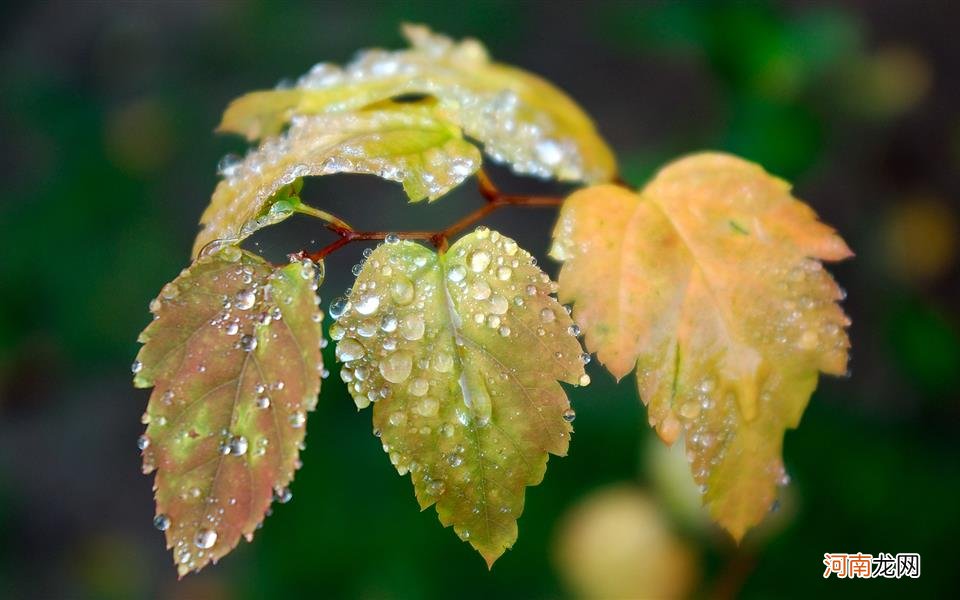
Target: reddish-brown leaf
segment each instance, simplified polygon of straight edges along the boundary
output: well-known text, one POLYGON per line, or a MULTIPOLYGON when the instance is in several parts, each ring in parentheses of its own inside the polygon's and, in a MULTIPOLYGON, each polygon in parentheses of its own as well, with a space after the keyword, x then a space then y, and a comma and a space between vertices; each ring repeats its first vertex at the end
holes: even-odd
POLYGON ((230 247, 196 262, 162 290, 150 307, 156 318, 139 337, 144 344, 134 365, 136 387, 154 387, 143 421, 149 426, 139 442, 143 451, 144 473, 156 472, 157 528, 164 530, 180 576, 216 561, 235 547, 241 535, 251 539, 276 494, 283 500, 298 463, 298 449, 304 439, 306 412, 315 407, 322 365, 319 351, 321 332, 316 293, 316 267, 311 263, 295 263, 276 269, 255 255, 230 247))

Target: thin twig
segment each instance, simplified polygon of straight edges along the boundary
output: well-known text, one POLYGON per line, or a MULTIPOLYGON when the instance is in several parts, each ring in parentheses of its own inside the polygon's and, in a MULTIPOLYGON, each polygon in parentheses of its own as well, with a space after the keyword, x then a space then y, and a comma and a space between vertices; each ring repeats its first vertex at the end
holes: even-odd
POLYGON ((301 259, 307 258, 317 263, 333 252, 355 241, 370 240, 382 240, 393 234, 400 239, 412 239, 428 241, 442 252, 446 250, 449 239, 481 220, 491 213, 505 206, 550 207, 560 206, 564 198, 544 196, 504 195, 495 185, 486 173, 480 169, 477 174, 478 184, 480 193, 486 201, 484 205, 443 229, 438 231, 404 231, 398 232, 376 231, 356 231, 340 219, 328 213, 323 214, 326 228, 335 233, 340 238, 314 252, 301 251, 293 256, 301 259))

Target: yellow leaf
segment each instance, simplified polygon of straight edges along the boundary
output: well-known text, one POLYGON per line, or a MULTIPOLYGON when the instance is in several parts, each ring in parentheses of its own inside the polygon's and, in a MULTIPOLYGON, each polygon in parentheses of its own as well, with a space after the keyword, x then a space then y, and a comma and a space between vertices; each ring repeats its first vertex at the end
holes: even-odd
POLYGON ((369 50, 344 68, 322 62, 302 77, 296 88, 253 92, 230 103, 219 130, 243 134, 252 140, 276 134, 293 116, 355 110, 376 102, 404 95, 419 94, 435 97, 469 136, 482 143, 493 159, 510 164, 517 172, 564 180, 607 181, 614 177, 616 168, 612 152, 597 133, 591 119, 567 95, 543 79, 522 70, 490 61, 484 48, 477 40, 467 39, 457 43, 422 26, 407 25, 403 31, 413 48, 397 51, 369 50))
POLYGON ((212 242, 236 243, 262 227, 283 220, 297 209, 296 203, 278 203, 282 196, 278 191, 302 177, 340 173, 366 173, 401 182, 411 200, 434 199, 444 194, 478 169, 482 161, 477 148, 462 138, 459 129, 443 119, 435 107, 423 104, 387 104, 368 111, 324 114, 297 118, 282 136, 267 139, 241 162, 228 167, 201 219, 204 226, 196 238, 194 249, 195 254, 212 242))
POLYGON ((523 510, 524 487, 541 482, 549 453, 564 456, 569 443, 573 413, 559 381, 586 385, 582 352, 567 312, 551 295, 555 286, 514 241, 483 228, 459 240, 441 256, 411 241, 380 245, 367 260, 342 313, 330 332, 337 343, 337 358, 344 363, 341 373, 359 409, 374 403, 374 424, 392 463, 402 475, 410 473, 421 508, 436 504, 440 520, 481 553, 490 566, 517 539, 517 519, 523 510))
POLYGON ((763 518, 775 498, 777 484, 785 479, 780 452, 785 429, 796 427, 821 372, 843 374, 846 370, 849 321, 837 303, 844 295, 819 261, 848 258, 852 253, 831 228, 819 222, 811 208, 790 196, 789 185, 753 164, 728 155, 707 153, 681 159, 667 166, 639 194, 610 184, 574 192, 566 201, 556 227, 551 255, 564 262, 559 278, 559 300, 574 303, 574 318, 584 331, 586 345, 618 379, 636 367, 640 396, 649 407, 649 420, 666 444, 685 434, 691 469, 713 518, 738 539, 763 518))

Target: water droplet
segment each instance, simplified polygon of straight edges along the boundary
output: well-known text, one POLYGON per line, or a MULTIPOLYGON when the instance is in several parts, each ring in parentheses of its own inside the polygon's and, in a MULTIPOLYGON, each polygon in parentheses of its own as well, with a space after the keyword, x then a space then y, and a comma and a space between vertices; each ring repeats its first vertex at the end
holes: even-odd
POLYGON ((256 398, 256 406, 261 409, 265 409, 270 407, 271 401, 269 397, 265 395, 261 395, 256 398))
POLYGON ((388 233, 384 238, 384 242, 387 244, 396 244, 400 242, 400 238, 398 234, 394 233, 388 233))
POLYGON ((494 294, 490 299, 490 309, 492 313, 499 315, 505 314, 509 308, 509 303, 504 297, 498 294, 494 294))
POLYGON ((543 308, 540 313, 540 318, 542 322, 547 323, 551 322, 555 320, 555 313, 549 308, 543 308))
POLYGON ((585 365, 591 362, 591 355, 585 352, 580 355, 581 362, 585 365))
POLYGON ((143 366, 141 361, 137 360, 136 360, 132 363, 131 368, 131 370, 133 374, 137 374, 141 371, 143 366))
POLYGON ((388 356, 381 361, 379 365, 379 369, 382 376, 388 381, 396 384, 401 383, 409 377, 412 369, 412 355, 407 350, 400 350, 388 356))
POLYGON ((248 447, 248 440, 243 436, 232 436, 228 443, 229 454, 235 456, 241 456, 247 453, 248 447))
POLYGON ((485 300, 490 297, 492 291, 490 285, 485 281, 478 279, 471 284, 469 290, 472 297, 477 300, 485 300))
POLYGON ((423 416, 428 417, 432 417, 437 415, 439 407, 439 402, 435 398, 425 397, 417 403, 417 412, 423 416))
POLYGON ((366 319, 358 324, 356 328, 357 333, 362 337, 367 338, 373 337, 377 332, 378 326, 372 319, 366 319))
POLYGON ((240 348, 246 352, 250 352, 254 350, 257 346, 257 340, 255 336, 249 335, 243 335, 240 340, 240 348))
POLYGON ((255 292, 251 289, 245 289, 237 293, 235 299, 235 305, 238 310, 248 310, 255 304, 256 298, 255 292))
POLYGON ((463 460, 459 454, 453 453, 448 456, 447 461, 450 466, 454 468, 458 467, 462 464, 463 460))
POLYGON ((581 330, 579 326, 575 324, 568 326, 568 334, 572 336, 576 337, 580 336, 581 332, 581 330))
POLYGON ((573 408, 569 408, 562 413, 562 418, 567 422, 573 422, 576 417, 576 413, 573 408))
POLYGON ((400 322, 400 333, 404 339, 411 341, 415 341, 422 338, 425 330, 425 324, 423 316, 415 312, 404 317, 400 322))
POLYGON ((302 411, 297 411, 291 415, 289 419, 291 424, 295 428, 301 428, 305 424, 306 418, 306 414, 302 411))
POLYGON ((491 257, 489 253, 483 250, 476 250, 468 258, 468 263, 472 271, 476 273, 483 272, 489 265, 491 261, 491 257))
POLYGON ((444 373, 448 372, 452 369, 454 360, 452 354, 445 352, 441 352, 434 357, 433 362, 433 367, 437 372, 444 373))
POLYGON ((696 401, 688 401, 680 406, 679 411, 680 415, 686 419, 695 419, 701 413, 701 405, 696 401))
POLYGON ((235 262, 239 260, 242 255, 242 251, 238 247, 233 245, 229 245, 224 247, 220 252, 220 257, 229 262, 235 262))
POLYGON ((348 308, 349 304, 348 300, 343 297, 337 297, 329 304, 328 312, 332 319, 338 320, 348 308))
POLYGON ((506 266, 502 266, 497 269, 497 278, 501 281, 507 281, 511 278, 512 274, 512 269, 506 266))
POLYGON ((391 298, 397 305, 405 305, 410 303, 414 297, 414 286, 408 278, 401 274, 390 282, 390 292, 391 298))
POLYGON ((582 374, 579 379, 578 382, 580 386, 586 386, 590 384, 591 380, 590 376, 586 374, 582 374))
POLYGON ((211 529, 201 529, 197 534, 194 540, 194 544, 201 549, 208 549, 214 546, 217 540, 218 536, 217 532, 211 529))
POLYGON ((154 518, 153 523, 154 527, 160 531, 165 531, 170 528, 171 521, 167 515, 163 514, 159 514, 154 518))
POLYGON ((452 282, 457 283, 461 281, 465 278, 466 274, 466 269, 458 264, 449 270, 448 275, 448 279, 452 282))
POLYGON ((350 337, 346 337, 339 341, 336 348, 336 354, 338 359, 342 362, 348 362, 362 358, 367 353, 362 344, 354 338, 350 337))
POLYGON ((498 331, 499 333, 502 337, 507 337, 511 334, 511 329, 507 326, 505 325, 501 325, 498 331))
POLYGON ((425 379, 419 378, 414 378, 410 383, 408 387, 408 391, 415 396, 422 396, 426 394, 429 388, 429 383, 425 379))
POLYGON ((137 440, 137 445, 138 449, 142 450, 146 450, 150 445, 150 439, 145 435, 140 435, 137 440))
POLYGON ((367 294, 362 297, 355 307, 357 312, 363 315, 369 315, 376 312, 380 304, 380 299, 378 295, 374 294, 367 294))
POLYGON ((397 329, 398 322, 396 318, 392 315, 386 315, 381 319, 380 328, 381 330, 387 333, 391 333, 397 329))
POLYGON ((217 173, 221 176, 228 177, 234 174, 242 161, 241 157, 233 153, 228 153, 221 158, 217 166, 217 173))
POLYGON ((564 157, 563 151, 560 145, 555 141, 551 139, 543 139, 536 144, 535 149, 538 159, 548 167, 552 167, 560 164, 564 157))
POLYGON ((274 490, 274 501, 275 501, 281 504, 285 504, 289 502, 292 498, 292 493, 288 487, 284 487, 282 488, 278 488, 274 490))

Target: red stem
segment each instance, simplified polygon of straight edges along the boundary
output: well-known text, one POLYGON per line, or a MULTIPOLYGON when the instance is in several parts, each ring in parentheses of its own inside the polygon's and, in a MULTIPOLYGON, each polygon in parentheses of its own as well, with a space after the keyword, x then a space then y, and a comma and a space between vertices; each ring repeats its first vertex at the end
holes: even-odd
POLYGON ((354 231, 332 223, 327 223, 326 227, 339 236, 337 240, 311 253, 301 251, 295 255, 299 259, 308 258, 316 263, 335 251, 355 241, 368 240, 383 240, 389 235, 395 235, 401 239, 413 239, 429 241, 442 253, 446 248, 449 239, 493 212, 505 206, 523 206, 534 207, 559 206, 564 200, 559 197, 510 195, 503 195, 482 170, 477 173, 480 194, 487 200, 484 205, 443 229, 438 231, 409 231, 397 232, 375 231, 354 231))

